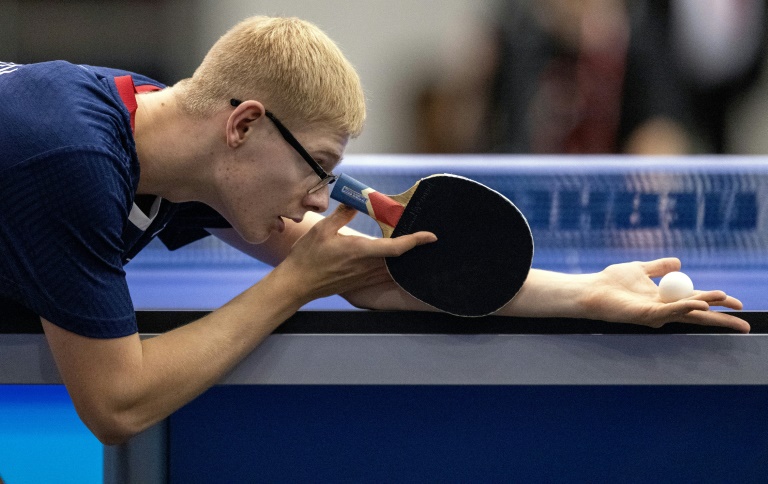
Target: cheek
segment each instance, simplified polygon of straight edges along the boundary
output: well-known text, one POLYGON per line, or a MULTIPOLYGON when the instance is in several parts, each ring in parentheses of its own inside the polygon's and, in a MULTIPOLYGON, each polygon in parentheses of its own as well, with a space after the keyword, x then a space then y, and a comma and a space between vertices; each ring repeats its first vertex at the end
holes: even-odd
POLYGON ((223 205, 222 209, 228 213, 222 213, 235 227, 238 231, 242 231, 241 227, 253 225, 253 221, 259 218, 259 214, 263 208, 264 200, 260 195, 264 189, 257 180, 240 170, 231 169, 221 174, 219 188, 221 201, 223 205))
POLYGON ((245 230, 249 227, 253 229, 262 225, 273 223, 275 217, 286 212, 290 214, 295 212, 293 205, 298 204, 306 190, 302 183, 307 181, 304 173, 297 173, 297 168, 290 164, 268 163, 240 163, 230 165, 219 173, 220 184, 222 197, 234 223, 234 221, 245 230))

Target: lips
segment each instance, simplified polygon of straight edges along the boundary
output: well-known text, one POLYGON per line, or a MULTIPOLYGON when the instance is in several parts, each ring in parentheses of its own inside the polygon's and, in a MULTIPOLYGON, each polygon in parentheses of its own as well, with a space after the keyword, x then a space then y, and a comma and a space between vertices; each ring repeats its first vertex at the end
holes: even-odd
POLYGON ((278 221, 278 228, 277 230, 282 233, 285 229, 285 222, 286 220, 290 220, 294 222, 295 223, 301 223, 303 219, 303 217, 297 217, 297 218, 286 216, 281 216, 277 217, 278 221))
POLYGON ((285 219, 290 220, 296 223, 301 223, 303 219, 303 217, 295 217, 285 216, 281 216, 282 219, 285 219))

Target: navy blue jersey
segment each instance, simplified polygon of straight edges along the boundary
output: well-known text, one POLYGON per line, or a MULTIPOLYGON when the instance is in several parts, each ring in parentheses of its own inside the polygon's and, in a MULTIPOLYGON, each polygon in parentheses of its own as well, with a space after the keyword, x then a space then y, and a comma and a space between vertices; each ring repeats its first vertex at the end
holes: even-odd
POLYGON ((226 226, 226 222, 199 204, 176 204, 154 197, 145 204, 137 202, 136 191, 139 179, 139 166, 131 129, 130 114, 118 92, 114 77, 130 75, 136 86, 163 88, 162 84, 134 73, 57 61, 23 66, 0 62, 0 230, 0 296, 15 301, 62 328, 90 337, 111 338, 136 333, 135 315, 122 266, 162 230, 168 231, 160 238, 172 249, 208 234, 201 227, 226 226))

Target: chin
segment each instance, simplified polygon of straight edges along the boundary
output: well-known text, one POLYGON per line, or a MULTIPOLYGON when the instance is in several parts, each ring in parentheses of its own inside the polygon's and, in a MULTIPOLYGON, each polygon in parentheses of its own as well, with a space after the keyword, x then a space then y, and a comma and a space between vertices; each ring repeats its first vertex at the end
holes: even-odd
POLYGON ((249 243, 250 244, 260 244, 265 242, 270 238, 271 234, 272 233, 268 233, 265 235, 251 237, 245 238, 247 237, 243 237, 245 241, 249 243))
POLYGON ((250 244, 260 244, 267 241, 271 235, 271 232, 257 231, 245 231, 236 229, 241 238, 246 242, 250 244))

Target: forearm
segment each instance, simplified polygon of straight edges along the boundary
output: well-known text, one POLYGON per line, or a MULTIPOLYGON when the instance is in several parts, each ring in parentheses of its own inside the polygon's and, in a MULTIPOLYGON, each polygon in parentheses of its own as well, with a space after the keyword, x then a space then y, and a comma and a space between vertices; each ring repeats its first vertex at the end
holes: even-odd
MULTIPOLYGON (((532 269, 524 285, 515 297, 495 314, 506 316, 531 317, 586 317, 588 309, 585 302, 589 293, 589 285, 593 283, 594 274, 568 274, 532 269)), ((356 307, 371 309, 398 310, 436 311, 436 309, 412 297, 390 280, 375 286, 364 287, 342 295, 356 307)))
MULTIPOLYGON (((528 317, 583 317, 586 311, 583 304, 585 294, 594 277, 592 274, 568 274, 532 269, 523 287, 511 302, 496 313, 500 315, 528 317)), ((321 215, 309 213, 301 224, 289 224, 286 231, 258 246, 245 243, 230 229, 211 232, 216 236, 238 249, 272 265, 278 264, 288 253, 292 244, 321 219, 321 215)), ((371 309, 392 310, 410 310, 435 311, 435 309, 417 300, 398 287, 390 278, 387 282, 363 286, 341 295, 356 307, 371 309)), ((348 227, 343 227, 341 233, 348 235, 366 236, 348 227)))
MULTIPOLYGON (((741 332, 749 332, 749 324, 738 317, 709 309, 712 305, 738 310, 742 308, 741 302, 721 291, 697 291, 692 297, 671 303, 664 303, 659 297, 658 288, 652 279, 680 269, 680 261, 674 257, 645 262, 635 262, 612 265, 597 273, 587 274, 566 274, 532 269, 525 283, 513 299, 495 314, 502 316, 584 318, 620 323, 640 324, 653 327, 659 327, 671 321, 725 327, 741 332)), ((386 281, 343 294, 351 303, 360 307, 378 309, 423 310, 435 310, 404 293, 392 280, 386 281)))
POLYGON ((247 290, 222 307, 199 320, 164 334, 142 341, 142 372, 137 376, 132 405, 126 405, 135 415, 141 427, 145 428, 164 418, 218 382, 261 343, 271 333, 302 306, 307 301, 291 294, 284 280, 273 272, 262 281, 247 290))
POLYGON ((276 328, 307 301, 292 286, 297 283, 277 270, 224 306, 199 320, 158 336, 139 341, 138 335, 114 340, 95 340, 79 336, 47 323, 45 327, 62 376, 81 418, 101 441, 108 444, 119 443, 163 419, 219 381, 276 328))
POLYGON ((497 315, 527 317, 584 317, 587 311, 585 299, 590 286, 594 281, 594 274, 568 274, 532 269, 529 274, 524 285, 515 297, 497 313, 497 315))

